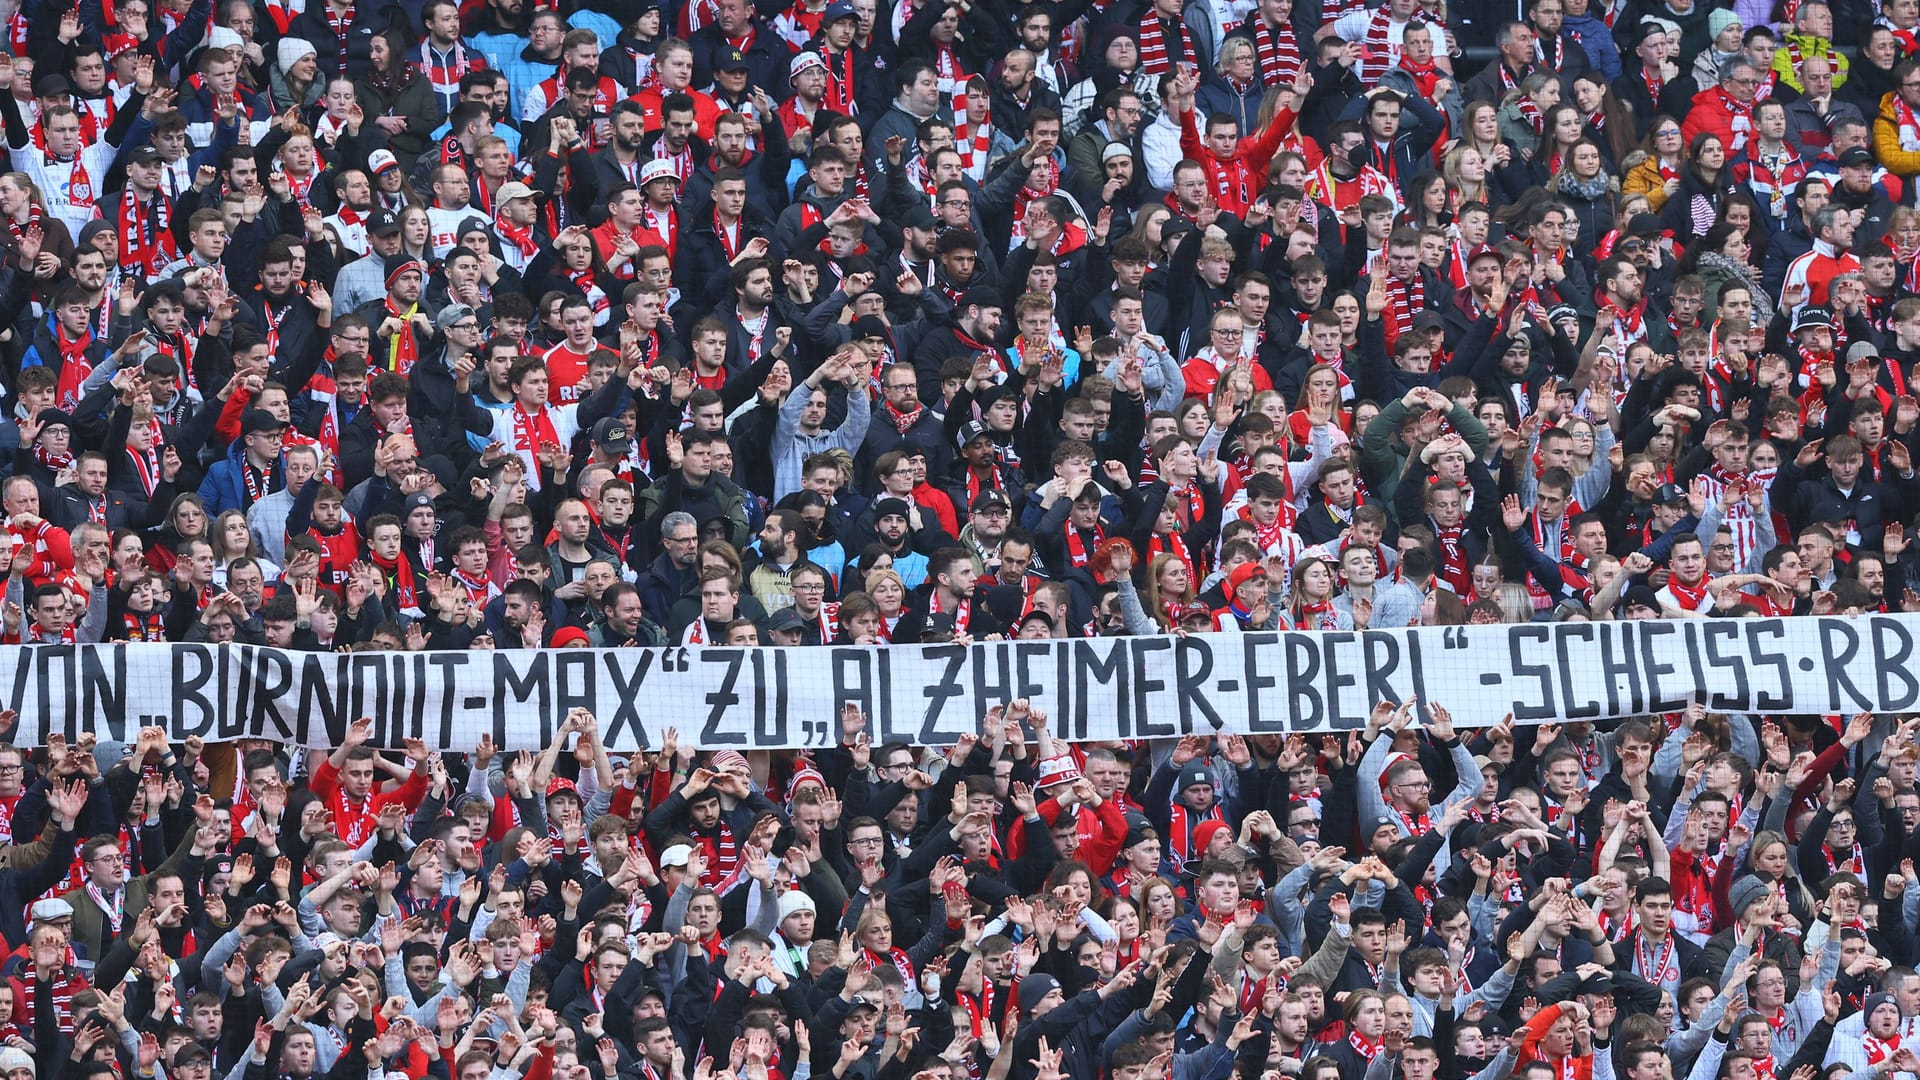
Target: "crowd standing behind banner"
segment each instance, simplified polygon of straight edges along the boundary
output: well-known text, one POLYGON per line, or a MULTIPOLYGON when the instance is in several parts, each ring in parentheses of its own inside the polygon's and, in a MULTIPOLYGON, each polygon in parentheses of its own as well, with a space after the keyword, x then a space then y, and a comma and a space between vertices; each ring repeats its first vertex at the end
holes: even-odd
POLYGON ((902 0, 537 4, 516 0, 0 0, 0 225, 1 636, 15 693, 170 647, 180 685, 204 670, 263 680, 347 650, 352 671, 634 671, 645 656, 758 690, 846 653, 955 656, 977 683, 935 739, 883 695, 753 711, 807 732, 775 749, 719 749, 673 693, 518 708, 511 740, 428 741, 316 708, 299 722, 334 739, 188 737, 151 693, 126 712, 22 709, 0 754, 0 1080, 1614 1080, 1860 1080, 1920 1077, 1920 798, 1903 613, 1918 611, 1920 37, 1917 0, 1544 0, 1448 10, 1445 0, 902 0), (979 688, 991 656, 1103 656, 1077 640, 1129 636, 1128 657, 1250 656, 1267 671, 1405 626, 1444 641, 1423 657, 1456 681, 1531 669, 1554 686, 1519 723, 1432 679, 1295 735, 1223 732, 1183 693, 1172 737, 1107 738, 1022 693, 979 688), (1725 640, 1741 679, 1580 711, 1616 679, 1550 663, 1571 642, 1661 641, 1617 619, 1678 621, 1687 649, 1617 661, 1633 680, 1725 640), (1795 626, 1852 627, 1853 653, 1783 652, 1795 626), (1464 669, 1488 634, 1515 645, 1505 664, 1464 669))

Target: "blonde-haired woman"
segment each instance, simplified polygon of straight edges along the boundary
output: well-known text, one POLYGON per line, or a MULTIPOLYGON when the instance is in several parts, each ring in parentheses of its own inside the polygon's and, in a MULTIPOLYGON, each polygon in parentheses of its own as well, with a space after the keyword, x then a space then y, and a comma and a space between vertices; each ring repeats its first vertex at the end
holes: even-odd
POLYGON ((75 250, 75 241, 64 222, 47 210, 43 197, 28 175, 22 172, 0 173, 0 220, 7 227, 0 231, 0 246, 7 255, 14 255, 35 227, 39 230, 39 254, 53 256, 57 266, 71 267, 75 250))

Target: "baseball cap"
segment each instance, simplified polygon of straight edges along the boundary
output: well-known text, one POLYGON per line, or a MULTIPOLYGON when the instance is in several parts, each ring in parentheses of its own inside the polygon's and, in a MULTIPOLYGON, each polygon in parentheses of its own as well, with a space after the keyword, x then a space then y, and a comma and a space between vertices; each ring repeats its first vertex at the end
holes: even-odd
POLYGON ((381 208, 369 216, 366 228, 369 235, 380 235, 396 233, 400 231, 400 224, 398 216, 391 209, 381 208))
POLYGON ((976 439, 987 436, 989 432, 985 424, 979 421, 970 421, 963 425, 956 437, 956 445, 960 448, 964 448, 976 439))
POLYGON ((1868 148, 1855 146, 1843 151, 1838 158, 1838 164, 1842 167, 1848 167, 1865 165, 1870 166, 1876 162, 1873 154, 1868 148))
POLYGON ((1651 238, 1660 236, 1663 231, 1659 218, 1654 215, 1646 213, 1641 213, 1633 216, 1628 222, 1625 235, 1633 237, 1651 238))
POLYGON ((1800 310, 1794 319, 1793 330, 1797 331, 1804 328, 1815 327, 1832 327, 1832 316, 1830 311, 1823 306, 1808 305, 1800 310))
POLYGON ((1213 615, 1212 610, 1204 603, 1196 601, 1182 605, 1175 605, 1171 613, 1175 621, 1183 623, 1191 619, 1199 618, 1211 622, 1213 615))
POLYGON ((997 488, 986 488, 973 501, 971 505, 971 511, 977 515, 989 509, 996 508, 1007 510, 1011 509, 1010 501, 1004 492, 997 488))
POLYGON ((1423 309, 1414 315, 1412 322, 1412 329, 1416 331, 1423 331, 1444 328, 1444 322, 1439 312, 1432 309, 1423 309))
POLYGON ((1687 492, 1680 485, 1670 482, 1659 485, 1656 489, 1652 499, 1655 504, 1668 505, 1687 501, 1687 492))
POLYGON ((900 223, 903 227, 921 230, 933 230, 936 226, 936 222, 929 208, 917 201, 900 214, 899 219, 900 223))
POLYGON ((287 424, 274 415, 262 409, 248 409, 242 419, 243 435, 272 431, 276 432, 286 430, 287 424))
POLYGON ((768 629, 774 632, 795 632, 801 630, 804 625, 804 621, 792 607, 786 607, 777 611, 769 618, 768 629))
POLYGON ((473 318, 478 315, 473 308, 467 305, 459 303, 453 303, 448 305, 440 311, 436 317, 436 323, 439 329, 444 332, 460 322, 468 318, 473 318))
POLYGON ((1489 244, 1482 243, 1471 251, 1467 259, 1469 265, 1483 258, 1489 258, 1500 259, 1500 253, 1489 244))
POLYGON ((396 169, 400 167, 396 156, 390 150, 380 149, 369 153, 368 164, 370 172, 376 176, 388 169, 396 169))
POLYGON ((749 64, 743 52, 737 48, 733 48, 721 53, 715 66, 716 70, 724 72, 744 71, 749 69, 749 64))
POLYGON ((525 198, 538 198, 542 193, 519 181, 509 181, 501 186, 496 194, 496 205, 502 205, 514 199, 525 198))
POLYGON ((823 25, 827 24, 846 18, 858 18, 858 12, 851 0, 834 0, 826 8, 822 21, 823 25))
POLYGON ((632 432, 624 422, 616 418, 604 418, 595 424, 592 430, 592 437, 594 442, 609 451, 623 455, 631 449, 632 439, 632 432))
POLYGON ((658 861, 661 866, 675 866, 684 867, 689 865, 692 849, 691 845, 681 844, 676 844, 662 850, 658 861))
POLYGON ((130 152, 129 161, 136 164, 147 165, 159 165, 163 160, 158 150, 150 144, 144 144, 135 148, 130 152))
MULTIPOLYGON (((54 72, 39 75, 33 82, 34 96, 43 98, 68 96, 72 93, 70 84, 64 75, 54 72)), ((850 2, 848 6, 851 11, 850 2)))

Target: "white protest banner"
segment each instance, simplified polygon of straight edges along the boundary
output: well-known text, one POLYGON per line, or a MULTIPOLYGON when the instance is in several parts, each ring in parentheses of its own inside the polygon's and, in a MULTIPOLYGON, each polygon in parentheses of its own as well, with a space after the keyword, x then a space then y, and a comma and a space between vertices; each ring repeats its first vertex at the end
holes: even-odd
POLYGON ((303 653, 248 646, 140 644, 0 648, 0 704, 20 714, 13 742, 36 746, 51 732, 128 741, 142 724, 163 726, 174 740, 259 738, 310 746, 334 746, 355 717, 373 717, 376 746, 418 737, 435 749, 469 751, 484 732, 502 747, 542 746, 569 707, 595 712, 610 749, 657 747, 667 726, 677 727, 682 745, 747 749, 823 746, 837 738, 837 712, 849 701, 865 710, 876 743, 950 744, 991 706, 1024 696, 1049 713, 1056 735, 1070 740, 1159 738, 1194 732, 1278 733, 1357 729, 1378 700, 1439 702, 1464 726, 1490 726, 1511 712, 1520 723, 1597 719, 1678 710, 1699 696, 1713 710, 1777 713, 1905 712, 1920 709, 1920 614, 1838 618, 1726 619, 1440 627, 1393 631, 1222 634, 999 642, 945 646, 303 653))

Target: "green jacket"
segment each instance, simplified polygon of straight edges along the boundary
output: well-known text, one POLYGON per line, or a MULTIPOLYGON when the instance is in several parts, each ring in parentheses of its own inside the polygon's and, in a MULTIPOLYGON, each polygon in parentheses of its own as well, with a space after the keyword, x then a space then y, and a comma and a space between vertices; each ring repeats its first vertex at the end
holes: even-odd
MULTIPOLYGON (((1404 470, 1408 447, 1398 436, 1411 412, 1400 397, 1387 403, 1368 426, 1360 443, 1360 468, 1371 497, 1392 515, 1395 489, 1404 470)), ((1491 442, 1486 428, 1468 409, 1455 402, 1447 415, 1447 424, 1465 439, 1475 456, 1483 455, 1491 442)))

